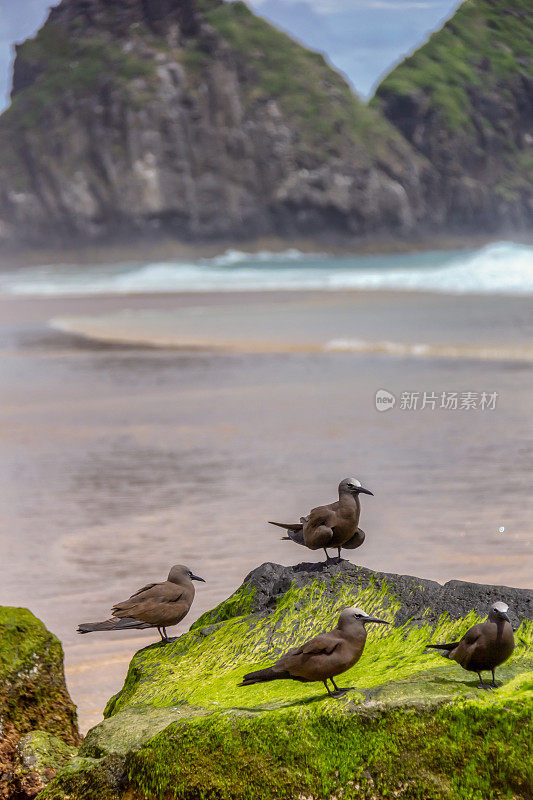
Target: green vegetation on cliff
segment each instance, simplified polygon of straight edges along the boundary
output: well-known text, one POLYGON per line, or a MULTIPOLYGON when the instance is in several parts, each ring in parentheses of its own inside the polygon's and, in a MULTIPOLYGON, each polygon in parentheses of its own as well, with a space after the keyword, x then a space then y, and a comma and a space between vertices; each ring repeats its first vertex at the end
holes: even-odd
POLYGON ((480 227, 492 233, 499 228, 507 231, 530 228, 533 203, 533 140, 531 134, 531 110, 533 106, 533 6, 530 0, 465 0, 451 19, 420 48, 396 67, 381 83, 372 102, 404 135, 408 142, 430 162, 435 171, 430 195, 435 208, 441 207, 442 218, 450 226, 462 228, 480 227))
POLYGON ((71 97, 80 98, 90 95, 99 90, 114 88, 126 93, 130 90, 132 80, 153 75, 153 65, 125 51, 105 33, 84 38, 70 36, 60 25, 49 22, 32 38, 25 41, 17 50, 17 69, 31 77, 28 85, 15 94, 10 107, 2 118, 2 124, 30 130, 39 125, 44 113, 71 97))
POLYGON ((533 7, 530 0, 466 0, 448 22, 411 56, 406 59, 381 82, 376 95, 377 101, 392 97, 407 96, 417 91, 428 96, 432 108, 442 114, 443 120, 452 130, 471 125, 472 98, 470 91, 485 93, 506 91, 505 84, 509 81, 520 82, 521 76, 533 81, 533 7))
POLYGON ((248 102, 276 99, 287 116, 296 120, 306 144, 320 144, 325 154, 350 141, 359 141, 373 152, 380 146, 384 147, 387 140, 400 142, 397 132, 381 116, 370 109, 359 100, 342 76, 329 65, 322 54, 308 49, 251 11, 243 1, 220 4, 206 13, 207 20, 241 57, 255 77, 248 90, 248 102))

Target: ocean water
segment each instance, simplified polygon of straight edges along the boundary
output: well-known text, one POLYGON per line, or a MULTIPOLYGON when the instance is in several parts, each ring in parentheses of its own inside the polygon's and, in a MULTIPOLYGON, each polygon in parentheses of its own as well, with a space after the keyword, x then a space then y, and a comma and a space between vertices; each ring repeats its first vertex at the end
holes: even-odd
POLYGON ((283 540, 267 519, 296 519, 313 506, 333 500, 338 481, 347 475, 357 475, 375 494, 363 500, 362 525, 367 535, 364 546, 349 555, 351 562, 386 572, 409 574, 444 581, 455 579, 530 588, 533 563, 531 469, 533 462, 531 399, 533 395, 533 248, 503 242, 476 251, 364 257, 230 252, 198 263, 135 264, 88 268, 46 266, 0 275, 0 425, 2 444, 0 543, 0 604, 29 606, 64 642, 68 685, 77 705, 83 731, 100 720, 105 701, 121 687, 132 652, 154 640, 151 630, 81 638, 75 633, 78 622, 108 618, 110 607, 149 581, 162 580, 172 563, 186 563, 204 578, 190 614, 173 633, 180 634, 202 613, 230 595, 251 569, 266 561, 290 564, 323 558, 283 540), (493 410, 423 406, 423 397, 450 395, 497 396, 493 410), (380 389, 398 398, 385 414, 375 404, 380 389), (420 398, 417 409, 401 408, 404 393, 420 398))
POLYGON ((435 292, 453 294, 484 294, 533 295, 533 247, 509 242, 500 242, 475 250, 363 256, 333 256, 325 254, 307 254, 294 249, 279 253, 262 252, 253 254, 231 249, 219 256, 190 263, 175 261, 152 263, 134 263, 81 269, 68 265, 43 266, 0 275, 0 292, 4 294, 49 297, 170 292, 292 290, 311 290, 336 291, 344 289, 435 292))

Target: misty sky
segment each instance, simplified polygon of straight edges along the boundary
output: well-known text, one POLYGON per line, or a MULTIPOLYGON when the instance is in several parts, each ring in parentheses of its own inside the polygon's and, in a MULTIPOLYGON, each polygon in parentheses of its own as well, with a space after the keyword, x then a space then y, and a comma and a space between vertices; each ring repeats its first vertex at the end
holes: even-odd
MULTIPOLYGON (((369 96, 380 77, 403 56, 425 40, 430 32, 438 28, 460 3, 460 0, 252 0, 249 4, 264 16, 309 46, 326 54, 329 60, 346 75, 356 90, 363 96, 369 96)), ((13 53, 12 45, 32 35, 42 25, 50 6, 55 4, 50 0, 0 0, 0 110, 7 104, 10 84, 13 53)))

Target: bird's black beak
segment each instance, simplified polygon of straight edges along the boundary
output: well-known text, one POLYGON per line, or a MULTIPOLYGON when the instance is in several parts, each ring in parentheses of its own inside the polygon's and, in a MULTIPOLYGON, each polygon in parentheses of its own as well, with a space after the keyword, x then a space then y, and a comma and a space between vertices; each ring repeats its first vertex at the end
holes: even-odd
POLYGON ((362 487, 359 487, 357 491, 359 492, 357 493, 363 493, 372 496, 374 496, 372 492, 369 490, 362 487))
POLYGON ((510 623, 510 620, 508 614, 505 612, 500 612, 500 616, 504 619, 510 623))
POLYGON ((367 623, 371 622, 376 623, 389 625, 392 624, 388 622, 378 618, 368 617, 364 619, 364 622, 367 623))
POLYGON ((205 579, 202 578, 191 573, 190 576, 191 580, 194 580, 202 582, 206 582, 205 579))

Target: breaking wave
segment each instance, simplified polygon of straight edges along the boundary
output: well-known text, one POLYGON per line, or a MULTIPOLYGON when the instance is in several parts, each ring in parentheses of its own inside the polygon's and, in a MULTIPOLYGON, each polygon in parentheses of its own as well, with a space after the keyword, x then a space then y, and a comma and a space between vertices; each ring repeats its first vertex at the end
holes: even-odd
POLYGON ((459 294, 533 295, 533 247, 505 242, 500 242, 475 251, 434 252, 367 256, 335 256, 324 254, 308 254, 294 249, 279 253, 262 252, 253 254, 231 249, 219 256, 190 263, 176 261, 83 268, 64 265, 30 268, 0 275, 0 291, 7 294, 39 296, 77 296, 111 294, 131 294, 167 292, 316 290, 333 291, 354 289, 358 290, 419 291, 459 294))

